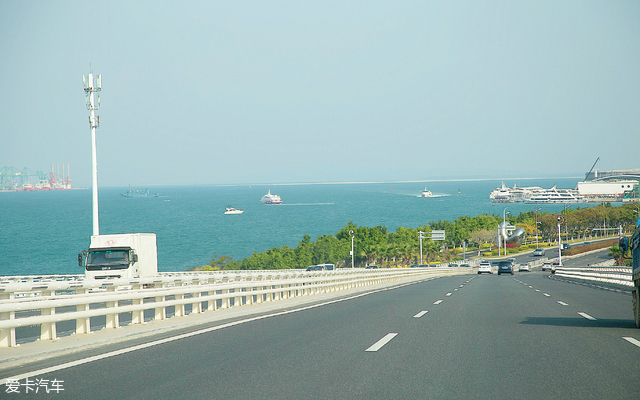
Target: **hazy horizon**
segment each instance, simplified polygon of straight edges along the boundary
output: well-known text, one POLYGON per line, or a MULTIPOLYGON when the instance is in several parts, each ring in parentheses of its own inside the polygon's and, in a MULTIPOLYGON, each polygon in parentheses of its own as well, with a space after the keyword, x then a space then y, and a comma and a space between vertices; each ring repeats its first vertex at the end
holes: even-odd
POLYGON ((352 182, 422 182, 452 180, 584 177, 599 156, 595 170, 638 169, 637 153, 640 148, 640 87, 640 2, 530 1, 412 1, 232 2, 78 1, 48 2, 30 1, 0 2, 0 131, 4 140, 0 153, 0 165, 49 173, 51 163, 68 163, 73 187, 91 187, 91 135, 81 77, 91 72, 103 76, 97 135, 98 186, 226 185, 259 185, 352 182))

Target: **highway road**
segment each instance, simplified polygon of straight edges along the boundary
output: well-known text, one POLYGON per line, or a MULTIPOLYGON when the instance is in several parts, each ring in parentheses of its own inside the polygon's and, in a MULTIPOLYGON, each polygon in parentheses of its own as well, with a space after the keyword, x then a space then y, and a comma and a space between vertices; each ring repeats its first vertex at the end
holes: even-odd
MULTIPOLYGON (((470 274, 401 285, 356 296, 244 320, 226 321, 178 332, 25 365, 13 371, 14 376, 35 370, 32 379, 64 381, 64 392, 59 398, 124 399, 275 399, 289 398, 338 399, 577 399, 636 399, 640 390, 640 332, 634 325, 629 294, 558 281, 538 271, 499 276, 470 274)), ((37 398, 36 394, 3 394, 0 398, 37 398)))

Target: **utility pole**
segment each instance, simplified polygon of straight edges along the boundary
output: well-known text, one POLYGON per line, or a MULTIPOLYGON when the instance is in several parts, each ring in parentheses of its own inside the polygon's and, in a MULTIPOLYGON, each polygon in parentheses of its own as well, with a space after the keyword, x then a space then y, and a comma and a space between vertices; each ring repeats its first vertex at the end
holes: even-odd
POLYGON ((101 75, 95 76, 92 72, 90 67, 90 73, 87 75, 83 75, 83 81, 87 108, 90 112, 89 120, 92 134, 92 166, 93 212, 93 235, 99 235, 98 195, 97 172, 97 158, 96 135, 96 130, 99 126, 99 117, 95 112, 100 107, 100 97, 97 93, 101 91, 101 75))

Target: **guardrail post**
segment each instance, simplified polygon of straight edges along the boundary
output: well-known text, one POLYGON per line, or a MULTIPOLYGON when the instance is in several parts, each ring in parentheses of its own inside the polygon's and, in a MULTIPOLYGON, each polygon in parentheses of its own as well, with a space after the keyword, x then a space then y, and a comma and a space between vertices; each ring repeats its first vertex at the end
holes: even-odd
MULTIPOLYGON (((176 317, 180 317, 185 315, 185 304, 177 304, 179 305, 175 305, 174 312, 174 316, 176 317)), ((175 300, 180 300, 184 299, 184 294, 176 294, 174 297, 175 300)))
MULTIPOLYGON (((75 329, 76 334, 86 334, 90 333, 90 317, 82 318, 76 319, 76 331, 75 329)), ((89 311, 89 304, 85 303, 76 305, 76 311, 89 311)), ((85 294, 87 289, 81 288, 76 290, 76 294, 85 294)))
MULTIPOLYGON (((154 310, 154 320, 162 320, 166 319, 166 309, 165 307, 161 305, 160 307, 155 307, 154 310)), ((164 300, 165 295, 160 295, 162 296, 156 296, 155 298, 155 302, 158 303, 162 303, 164 300)), ((164 284, 160 283, 157 283, 155 287, 158 288, 162 288, 164 284)))
MULTIPOLYGON (((15 328, 10 328, 6 329, 0 329, 0 347, 15 347, 16 343, 15 328)), ((0 313, 0 320, 6 320, 11 319, 11 320, 15 319, 15 311, 6 312, 0 313)), ((12 299, 15 297, 14 293, 4 293, 0 295, 0 299, 12 299)))
MULTIPOLYGON (((144 310, 141 310, 137 311, 133 311, 132 313, 132 317, 131 324, 142 324, 144 320, 144 310)), ((143 303, 143 299, 133 299, 132 301, 132 305, 139 305, 143 303)), ((132 286, 132 290, 139 291, 143 288, 140 284, 135 284, 133 285, 132 286)))
MULTIPOLYGON (((106 314, 106 321, 105 328, 119 328, 119 316, 116 310, 112 310, 110 313, 106 314)), ((113 309, 117 308, 118 302, 113 300, 112 302, 106 302, 107 309, 113 309)), ((107 292, 116 292, 116 287, 112 285, 112 286, 107 287, 107 292)))
POLYGON ((200 297, 201 296, 201 292, 197 291, 197 292, 192 293, 192 297, 195 301, 192 305, 191 309, 191 313, 196 314, 202 313, 202 303, 201 301, 197 301, 200 297))
MULTIPOLYGON (((40 340, 53 340, 57 338, 56 323, 52 322, 50 323, 41 323, 41 331, 40 340)), ((45 308, 41 309, 41 315, 51 315, 55 314, 55 307, 51 307, 49 308, 45 308)), ((41 296, 51 296, 51 291, 43 291, 41 296)))

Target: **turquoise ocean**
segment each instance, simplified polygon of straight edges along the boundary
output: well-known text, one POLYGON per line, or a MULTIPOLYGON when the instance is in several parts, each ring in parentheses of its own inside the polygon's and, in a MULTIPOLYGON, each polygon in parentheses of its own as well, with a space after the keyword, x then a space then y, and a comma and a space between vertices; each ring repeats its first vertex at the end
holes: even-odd
MULTIPOLYGON (((288 246, 296 247, 306 233, 314 240, 321 235, 333 235, 351 221, 360 226, 386 226, 391 233, 399 227, 416 228, 431 221, 454 220, 461 216, 474 216, 482 214, 502 215, 505 207, 514 215, 534 209, 534 205, 518 203, 491 203, 489 193, 501 184, 501 180, 322 184, 218 186, 183 186, 149 187, 150 193, 158 193, 160 197, 126 198, 118 195, 128 187, 100 187, 99 192, 100 234, 147 232, 157 234, 159 271, 182 271, 197 265, 206 265, 215 256, 227 255, 239 260, 274 247, 288 246), (264 205, 259 200, 268 190, 282 197, 282 205, 264 205), (223 215, 226 206, 245 209, 241 215, 223 215), (425 187, 438 197, 428 198, 419 197, 425 187)), ((88 248, 92 231, 92 193, 90 189, 67 191, 15 192, 0 193, 0 275, 78 274, 84 272, 77 264, 77 253, 88 248)), ((555 184, 560 188, 575 188, 578 178, 503 180, 506 185, 550 187, 555 184)), ((560 212, 564 205, 540 205, 543 211, 560 212)), ((587 207, 589 203, 570 206, 587 207)))

